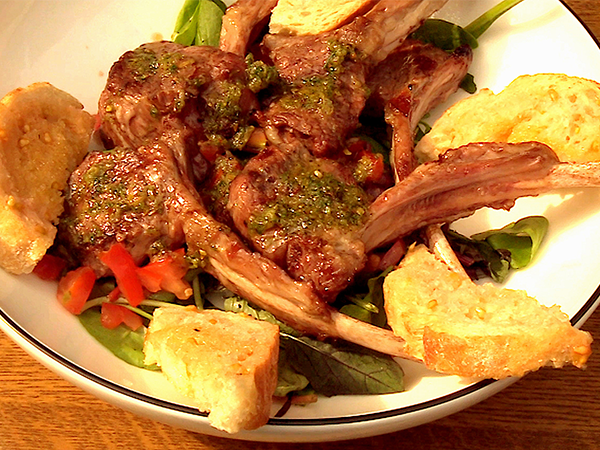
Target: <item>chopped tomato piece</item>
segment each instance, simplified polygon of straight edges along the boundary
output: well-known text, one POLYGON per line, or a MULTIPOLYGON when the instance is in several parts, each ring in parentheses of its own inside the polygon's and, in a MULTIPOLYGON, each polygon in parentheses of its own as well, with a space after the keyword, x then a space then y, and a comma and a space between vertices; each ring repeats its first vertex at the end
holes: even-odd
POLYGON ((107 296, 110 302, 116 302, 119 298, 121 295, 121 291, 117 285, 107 296))
POLYGON ((184 257, 184 252, 182 248, 181 250, 170 253, 157 260, 151 262, 145 266, 137 269, 137 273, 143 286, 151 292, 156 292, 160 290, 164 290, 173 293, 180 299, 186 299, 190 297, 193 292, 191 287, 188 282, 184 279, 189 267, 184 257))
POLYGON ((49 280, 51 281, 58 280, 63 271, 66 267, 67 264, 65 260, 59 257, 54 256, 50 254, 45 254, 42 258, 37 264, 33 270, 33 273, 43 280, 49 280))
POLYGON ((57 294, 58 299, 65 308, 70 312, 77 315, 80 314, 83 307, 90 295, 96 280, 95 272, 87 266, 84 266, 67 273, 59 282, 57 294))
POLYGON ((117 243, 112 245, 109 250, 101 254, 100 260, 110 268, 114 275, 118 286, 125 297, 132 306, 138 306, 145 298, 142 285, 136 272, 137 267, 133 258, 122 243, 117 243))
POLYGON ((109 329, 113 329, 123 323, 134 331, 143 325, 142 318, 137 314, 121 305, 110 303, 103 303, 101 309, 101 322, 104 327, 109 329))

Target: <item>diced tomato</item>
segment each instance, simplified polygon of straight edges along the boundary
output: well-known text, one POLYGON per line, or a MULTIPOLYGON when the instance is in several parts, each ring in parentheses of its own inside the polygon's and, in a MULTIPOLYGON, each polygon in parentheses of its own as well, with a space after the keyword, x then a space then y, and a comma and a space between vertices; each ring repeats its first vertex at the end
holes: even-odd
POLYGON ((145 298, 142 285, 136 272, 137 268, 134 259, 122 243, 117 243, 112 245, 109 250, 101 254, 100 260, 110 268, 114 275, 118 286, 125 297, 132 306, 138 306, 145 298))
POLYGON ((33 270, 33 273, 43 280, 49 280, 51 281, 58 280, 63 271, 66 267, 67 264, 65 260, 59 257, 54 256, 50 254, 45 254, 35 267, 33 270))
POLYGON ((110 302, 116 302, 119 298, 121 295, 121 291, 117 285, 107 296, 110 302))
POLYGON ((87 266, 84 266, 69 272, 59 281, 57 293, 57 298, 66 309, 70 312, 77 315, 81 313, 82 308, 89 297, 96 280, 95 272, 87 266))
POLYGON ((137 314, 121 305, 106 302, 102 304, 101 311, 101 322, 104 327, 109 329, 113 329, 123 323, 134 331, 143 325, 142 318, 137 314))
POLYGON ((170 253, 157 260, 151 262, 145 266, 137 269, 138 276, 143 286, 151 292, 156 292, 160 290, 164 290, 172 293, 181 299, 188 299, 192 294, 192 289, 188 282, 184 279, 189 267, 184 257, 184 251, 182 249, 170 253))

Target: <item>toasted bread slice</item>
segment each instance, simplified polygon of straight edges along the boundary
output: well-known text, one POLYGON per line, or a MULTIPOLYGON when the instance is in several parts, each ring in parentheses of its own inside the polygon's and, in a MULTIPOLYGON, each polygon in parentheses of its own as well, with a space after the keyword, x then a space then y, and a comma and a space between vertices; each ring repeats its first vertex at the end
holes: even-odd
POLYGON ((592 80, 559 74, 546 74, 524 75, 517 78, 498 94, 486 89, 457 103, 448 109, 416 147, 416 154, 421 161, 433 160, 448 149, 474 142, 514 142, 537 141, 550 146, 557 154, 561 161, 570 162, 600 161, 600 134, 597 129, 600 118, 600 84, 592 80))
POLYGON ((387 276, 384 282, 385 308, 389 323, 395 334, 407 341, 407 352, 424 361, 427 367, 442 373, 471 377, 500 379, 512 376, 520 376, 546 365, 560 367, 569 363, 581 368, 591 353, 592 338, 589 333, 575 329, 558 306, 546 307, 522 291, 497 288, 491 284, 475 285, 468 277, 452 271, 423 245, 412 247, 398 268, 387 276))
POLYGON ((256 320, 247 315, 217 310, 198 311, 194 308, 163 307, 156 310, 146 335, 144 344, 145 364, 158 364, 169 381, 181 392, 193 399, 201 411, 209 411, 208 417, 212 426, 230 433, 254 429, 266 424, 269 418, 273 395, 277 382, 277 370, 279 350, 279 328, 271 323, 256 320))
POLYGON ((311 35, 333 30, 350 21, 370 8, 374 2, 373 0, 279 0, 271 15, 269 30, 271 34, 304 35, 311 35))
POLYGON ((26 88, 19 88, 6 95, 0 102, 0 267, 15 274, 31 272, 53 242, 56 232, 55 224, 63 209, 63 194, 69 175, 83 159, 87 151, 94 122, 93 117, 83 110, 83 106, 73 97, 47 83, 35 83, 26 88))

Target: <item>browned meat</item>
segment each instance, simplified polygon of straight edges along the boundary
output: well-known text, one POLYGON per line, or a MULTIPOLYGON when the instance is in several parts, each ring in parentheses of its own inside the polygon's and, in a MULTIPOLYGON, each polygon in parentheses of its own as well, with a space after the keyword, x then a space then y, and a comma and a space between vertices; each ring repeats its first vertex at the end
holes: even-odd
POLYGON ((252 40, 252 36, 268 17, 271 11, 277 5, 277 0, 239 0, 228 8, 223 18, 221 32, 220 49, 226 52, 230 52, 241 56, 245 56, 249 44, 252 40))
POLYGON ((158 42, 143 45, 136 49, 125 53, 113 66, 109 74, 107 85, 100 98, 99 107, 102 133, 109 146, 120 146, 135 149, 159 139, 165 140, 172 149, 186 149, 176 154, 180 167, 189 175, 200 179, 205 175, 207 163, 201 155, 203 152, 214 153, 211 147, 228 148, 238 132, 242 133, 251 113, 257 105, 254 95, 247 86, 245 61, 241 57, 206 46, 185 47, 171 42, 158 42))
POLYGON ((233 291, 262 307, 297 329, 316 336, 340 338, 393 355, 404 356, 404 343, 390 332, 352 319, 339 313, 322 301, 308 284, 292 280, 278 265, 256 253, 251 253, 231 230, 211 217, 189 183, 178 169, 177 162, 170 149, 158 140, 154 145, 141 147, 135 151, 120 149, 90 153, 81 169, 71 177, 64 232, 71 235, 67 242, 98 274, 107 274, 107 270, 98 259, 99 253, 115 242, 123 242, 138 261, 160 249, 181 246, 184 236, 190 253, 205 260, 205 269, 233 291))
POLYGON ((380 61, 426 18, 444 4, 446 0, 380 0, 368 13, 355 19, 351 23, 333 31, 313 36, 286 36, 266 35, 263 42, 280 75, 287 83, 277 95, 271 99, 263 114, 261 124, 270 131, 270 136, 276 135, 275 129, 289 141, 290 136, 303 139, 315 156, 333 156, 339 151, 349 134, 358 124, 358 118, 364 106, 368 94, 366 76, 371 66, 380 61))
POLYGON ((60 239, 82 264, 92 267, 98 275, 107 275, 107 268, 99 260, 100 252, 107 251, 114 242, 123 242, 138 264, 163 249, 173 249, 181 247, 184 243, 183 218, 174 213, 181 210, 173 189, 168 189, 176 182, 164 167, 166 163, 159 153, 143 148, 138 151, 120 148, 107 151, 91 152, 71 176, 65 202, 65 210, 59 227, 60 239))
POLYGON ((294 279, 311 282, 320 297, 331 301, 353 280, 354 274, 364 266, 365 260, 364 248, 361 242, 355 238, 355 231, 365 222, 368 206, 367 195, 357 184, 351 173, 335 161, 314 157, 300 145, 288 146, 268 147, 251 159, 231 186, 228 208, 238 231, 260 252, 286 270, 294 279))
POLYGON ((444 101, 459 88, 460 83, 465 76, 472 60, 472 50, 467 45, 450 54, 434 46, 416 40, 408 39, 377 66, 369 80, 371 95, 366 109, 371 115, 383 112, 386 121, 393 129, 392 147, 392 161, 394 165, 396 180, 402 180, 415 168, 417 163, 413 154, 414 133, 421 118, 431 109, 444 101))
POLYGON ((422 164, 406 178, 382 194, 370 207, 370 217, 361 234, 361 238, 369 251, 415 230, 431 224, 449 222, 472 214, 475 210, 485 207, 509 209, 518 197, 536 195, 546 190, 542 182, 559 162, 556 154, 544 144, 533 142, 516 144, 474 143, 449 151, 440 157, 438 161, 422 164), (520 183, 525 183, 522 188, 518 187, 520 183))

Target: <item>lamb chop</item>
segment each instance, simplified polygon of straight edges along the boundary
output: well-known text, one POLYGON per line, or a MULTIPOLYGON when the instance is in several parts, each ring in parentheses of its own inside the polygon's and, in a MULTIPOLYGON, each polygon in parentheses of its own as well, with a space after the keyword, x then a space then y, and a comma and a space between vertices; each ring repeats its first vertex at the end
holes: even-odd
POLYGON ((317 35, 299 36, 265 35, 263 45, 285 83, 277 94, 269 99, 261 117, 261 123, 274 143, 300 137, 315 156, 334 156, 339 152, 348 136, 358 125, 358 118, 364 107, 368 93, 366 82, 369 71, 377 63, 382 60, 428 17, 444 4, 446 0, 380 0, 371 10, 341 28, 317 35))
POLYGON ((106 87, 101 96, 99 103, 102 135, 108 146, 120 146, 134 149, 158 139, 170 141, 170 147, 179 151, 176 155, 180 166, 191 179, 203 180, 208 168, 208 163, 202 154, 212 155, 229 148, 236 135, 244 132, 251 113, 258 105, 256 98, 247 85, 246 64, 243 58, 224 52, 212 47, 198 46, 187 47, 170 42, 154 42, 125 53, 111 68, 106 87))
POLYGON ((268 147, 250 160, 231 185, 228 207, 237 230, 262 254, 276 263, 297 280, 310 282, 319 296, 331 302, 352 281, 354 274, 364 266, 366 258, 363 244, 355 238, 355 232, 365 221, 368 208, 368 197, 347 168, 333 160, 313 157, 300 143, 268 147))
POLYGON ((413 39, 408 39, 377 66, 368 82, 371 93, 367 104, 365 113, 369 115, 384 115, 385 120, 392 129, 392 155, 390 159, 393 165, 396 181, 401 180, 416 168, 417 162, 413 153, 415 131, 419 122, 426 113, 445 100, 453 93, 457 91, 471 64, 473 53, 470 47, 464 45, 451 54, 432 45, 413 39))

